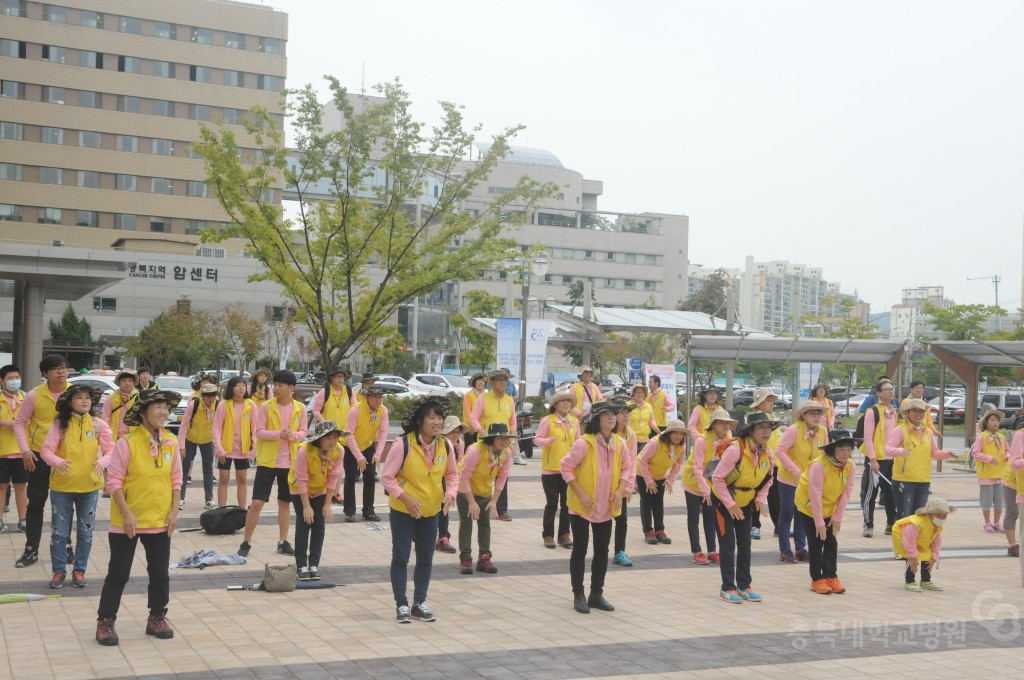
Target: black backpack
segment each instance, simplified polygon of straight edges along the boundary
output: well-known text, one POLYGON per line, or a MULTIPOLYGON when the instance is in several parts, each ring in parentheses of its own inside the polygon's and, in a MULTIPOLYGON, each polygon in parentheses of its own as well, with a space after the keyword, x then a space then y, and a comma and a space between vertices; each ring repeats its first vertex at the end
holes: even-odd
MULTIPOLYGON (((864 439, 864 421, 867 410, 865 413, 860 415, 856 424, 853 437, 859 439, 864 439)), ((882 415, 877 405, 872 405, 870 408, 874 410, 875 414, 876 426, 882 422, 882 415)))
POLYGON ((248 510, 239 506, 225 506, 204 511, 200 516, 200 525, 207 534, 214 535, 224 535, 231 534, 244 528, 248 510))

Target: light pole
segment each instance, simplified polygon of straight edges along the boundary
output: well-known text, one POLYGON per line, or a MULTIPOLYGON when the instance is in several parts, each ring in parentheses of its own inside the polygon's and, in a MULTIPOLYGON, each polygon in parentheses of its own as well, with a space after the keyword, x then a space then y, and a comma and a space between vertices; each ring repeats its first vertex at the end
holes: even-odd
POLYGON ((528 305, 531 274, 542 277, 546 275, 551 260, 549 254, 542 250, 531 255, 510 247, 505 253, 504 265, 510 276, 513 269, 518 269, 522 280, 521 313, 521 327, 519 373, 518 397, 521 402, 526 396, 526 357, 528 305))

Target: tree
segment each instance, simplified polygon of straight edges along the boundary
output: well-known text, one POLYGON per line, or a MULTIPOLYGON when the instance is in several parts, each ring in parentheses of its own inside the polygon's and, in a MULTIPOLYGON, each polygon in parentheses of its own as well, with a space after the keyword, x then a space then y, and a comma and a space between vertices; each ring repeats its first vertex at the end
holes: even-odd
POLYGON ((706 278, 703 286, 677 305, 677 310, 699 312, 712 316, 723 316, 727 310, 727 296, 731 291, 731 278, 727 270, 723 268, 719 268, 706 278))
POLYGON ((246 371, 250 363, 258 356, 263 348, 263 322, 246 312, 243 306, 236 304, 224 308, 216 318, 216 325, 219 329, 221 338, 239 362, 239 371, 246 371))
POLYGON ((295 346, 298 350, 303 361, 307 362, 320 356, 320 350, 316 344, 309 345, 309 339, 299 335, 288 301, 283 300, 281 306, 283 311, 279 320, 267 321, 262 324, 261 337, 262 352, 266 355, 259 361, 273 367, 280 365, 281 358, 285 348, 295 346))
POLYGON ((964 305, 953 305, 949 307, 941 308, 926 302, 923 309, 928 322, 938 331, 943 333, 948 340, 968 340, 982 337, 984 323, 992 316, 1005 316, 1006 312, 1003 308, 978 304, 964 305))
POLYGON ((172 370, 186 374, 205 368, 219 368, 221 363, 230 354, 230 348, 219 334, 216 321, 209 313, 202 311, 186 311, 172 307, 151 320, 135 337, 126 340, 125 345, 128 352, 138 358, 140 362, 152 367, 158 372, 172 370))
MULTIPOLYGON (((805 326, 819 326, 823 337, 857 339, 870 339, 876 337, 878 328, 876 324, 867 324, 859 317, 852 314, 856 301, 850 296, 827 296, 822 298, 819 309, 833 311, 803 315, 801 323, 805 326)), ((848 388, 853 387, 854 377, 860 375, 862 380, 873 381, 880 371, 877 366, 849 364, 823 364, 818 380, 827 384, 841 383, 848 388)))
POLYGON ((205 159, 208 183, 235 226, 224 230, 203 232, 204 240, 218 241, 235 235, 247 239, 250 253, 265 266, 253 279, 274 281, 282 287, 320 350, 324 367, 356 353, 364 344, 389 333, 387 326, 400 306, 450 280, 469 280, 501 258, 503 251, 514 244, 501 236, 509 224, 521 219, 520 206, 527 212, 554 187, 522 178, 510 192, 496 196, 485 210, 470 212, 458 208, 509 150, 509 142, 522 128, 510 127, 494 137, 490 148, 473 164, 462 163, 472 148, 474 130, 465 130, 459 106, 441 101, 442 121, 428 133, 410 114, 411 101, 398 80, 376 87, 384 101, 364 102, 358 113, 338 79, 328 76, 332 100, 322 103, 311 85, 286 92, 284 109, 293 119, 296 151, 286 148, 284 133, 267 110, 255 106, 243 122, 248 139, 243 145, 257 148, 256 158, 242 158, 234 133, 221 124, 201 127, 201 141, 194 147, 205 159), (267 198, 267 190, 283 185, 298 196, 296 218, 286 218, 280 205, 267 198), (324 129, 324 107, 334 105, 345 123, 342 130, 324 129), (331 200, 320 200, 325 186, 331 200))
MULTIPOLYGON (((571 283, 568 289, 568 295, 572 311, 577 307, 584 306, 586 286, 582 280, 571 283)), ((568 345, 563 353, 563 357, 570 360, 571 365, 578 367, 583 366, 584 358, 584 349, 577 345, 568 345)), ((590 365, 600 373, 603 363, 602 356, 594 351, 590 353, 590 365)), ((592 285, 590 291, 590 302, 595 304, 596 298, 592 285)))
POLYGON ((630 337, 629 345, 630 356, 636 356, 642 358, 645 363, 659 364, 671 361, 671 354, 667 349, 669 335, 662 333, 655 333, 637 332, 630 337))
POLYGON ((91 325, 85 318, 78 316, 69 302, 63 313, 59 323, 51 319, 48 324, 51 340, 58 342, 68 342, 89 344, 93 342, 91 325))
POLYGON ((456 339, 460 347, 465 347, 459 353, 459 359, 464 368, 479 366, 481 370, 496 360, 496 338, 486 332, 472 327, 469 320, 473 318, 495 318, 501 314, 504 304, 504 299, 481 290, 471 290, 466 293, 466 306, 465 315, 455 312, 448 321, 456 334, 456 339))
POLYGON ((393 332, 387 336, 364 346, 364 353, 372 363, 373 373, 393 373, 403 376, 407 376, 422 371, 421 361, 413 352, 404 350, 404 339, 397 328, 392 327, 393 332))

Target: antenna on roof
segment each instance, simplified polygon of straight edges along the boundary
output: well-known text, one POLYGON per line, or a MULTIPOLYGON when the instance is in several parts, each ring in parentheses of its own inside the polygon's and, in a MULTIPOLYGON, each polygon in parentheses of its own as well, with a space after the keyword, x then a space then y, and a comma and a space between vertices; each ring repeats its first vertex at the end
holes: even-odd
POLYGON ((361 90, 361 95, 365 95, 366 90, 365 89, 365 60, 362 64, 362 69, 361 90))

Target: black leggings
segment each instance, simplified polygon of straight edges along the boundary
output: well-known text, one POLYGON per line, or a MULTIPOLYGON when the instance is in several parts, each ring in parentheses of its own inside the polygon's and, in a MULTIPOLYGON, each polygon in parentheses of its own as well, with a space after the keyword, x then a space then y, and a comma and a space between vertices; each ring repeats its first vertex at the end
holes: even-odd
POLYGON ((818 538, 814 519, 802 512, 797 511, 795 520, 803 523, 806 535, 809 558, 810 575, 812 580, 837 578, 837 568, 838 546, 830 524, 831 518, 825 518, 826 532, 826 537, 824 541, 818 538))
POLYGON ((703 496, 685 492, 687 512, 687 523, 691 552, 695 554, 701 552, 699 524, 702 522, 706 541, 709 553, 716 552, 716 543, 715 512, 713 506, 705 502, 703 496))
POLYGON ((622 500, 621 511, 620 515, 614 518, 614 553, 624 552, 625 548, 628 524, 627 514, 627 502, 625 496, 622 500))
POLYGON ((295 532, 295 558, 297 567, 315 566, 319 567, 325 535, 325 524, 324 507, 327 496, 323 495, 308 499, 310 506, 313 511, 313 524, 308 524, 304 521, 302 500, 299 494, 292 494, 296 517, 295 532))
MULTIPOLYGON (((351 516, 356 514, 356 483, 359 472, 357 460, 346 446, 344 456, 344 475, 343 510, 345 514, 351 516)), ((373 459, 375 448, 375 444, 362 452, 366 462, 366 466, 362 473, 363 486, 362 503, 362 511, 366 513, 374 510, 376 480, 375 475, 375 466, 373 459)))
POLYGON ((557 535, 561 536, 569 533, 569 512, 566 505, 567 491, 567 484, 560 474, 543 474, 541 478, 545 497, 545 503, 542 522, 542 537, 555 537, 555 517, 558 516, 557 535))
POLYGON ((608 562, 608 554, 612 531, 612 520, 600 523, 592 523, 583 517, 575 514, 569 516, 572 530, 573 546, 570 558, 570 573, 572 588, 574 595, 584 594, 584 577, 586 557, 588 551, 591 531, 593 532, 594 548, 591 566, 591 596, 598 596, 603 594, 608 562))
POLYGON ((642 529, 646 535, 652 531, 659 532, 664 531, 664 506, 665 480, 654 480, 657 488, 656 493, 649 493, 643 477, 638 475, 636 483, 637 491, 640 497, 640 506, 642 529))
POLYGON ((146 557, 149 581, 148 588, 148 605, 151 615, 159 616, 166 613, 169 596, 169 581, 170 537, 165 530, 160 533, 137 534, 133 539, 122 533, 109 533, 110 557, 108 571, 101 593, 98 611, 98 619, 116 618, 124 588, 128 581, 138 542, 142 542, 146 557))

